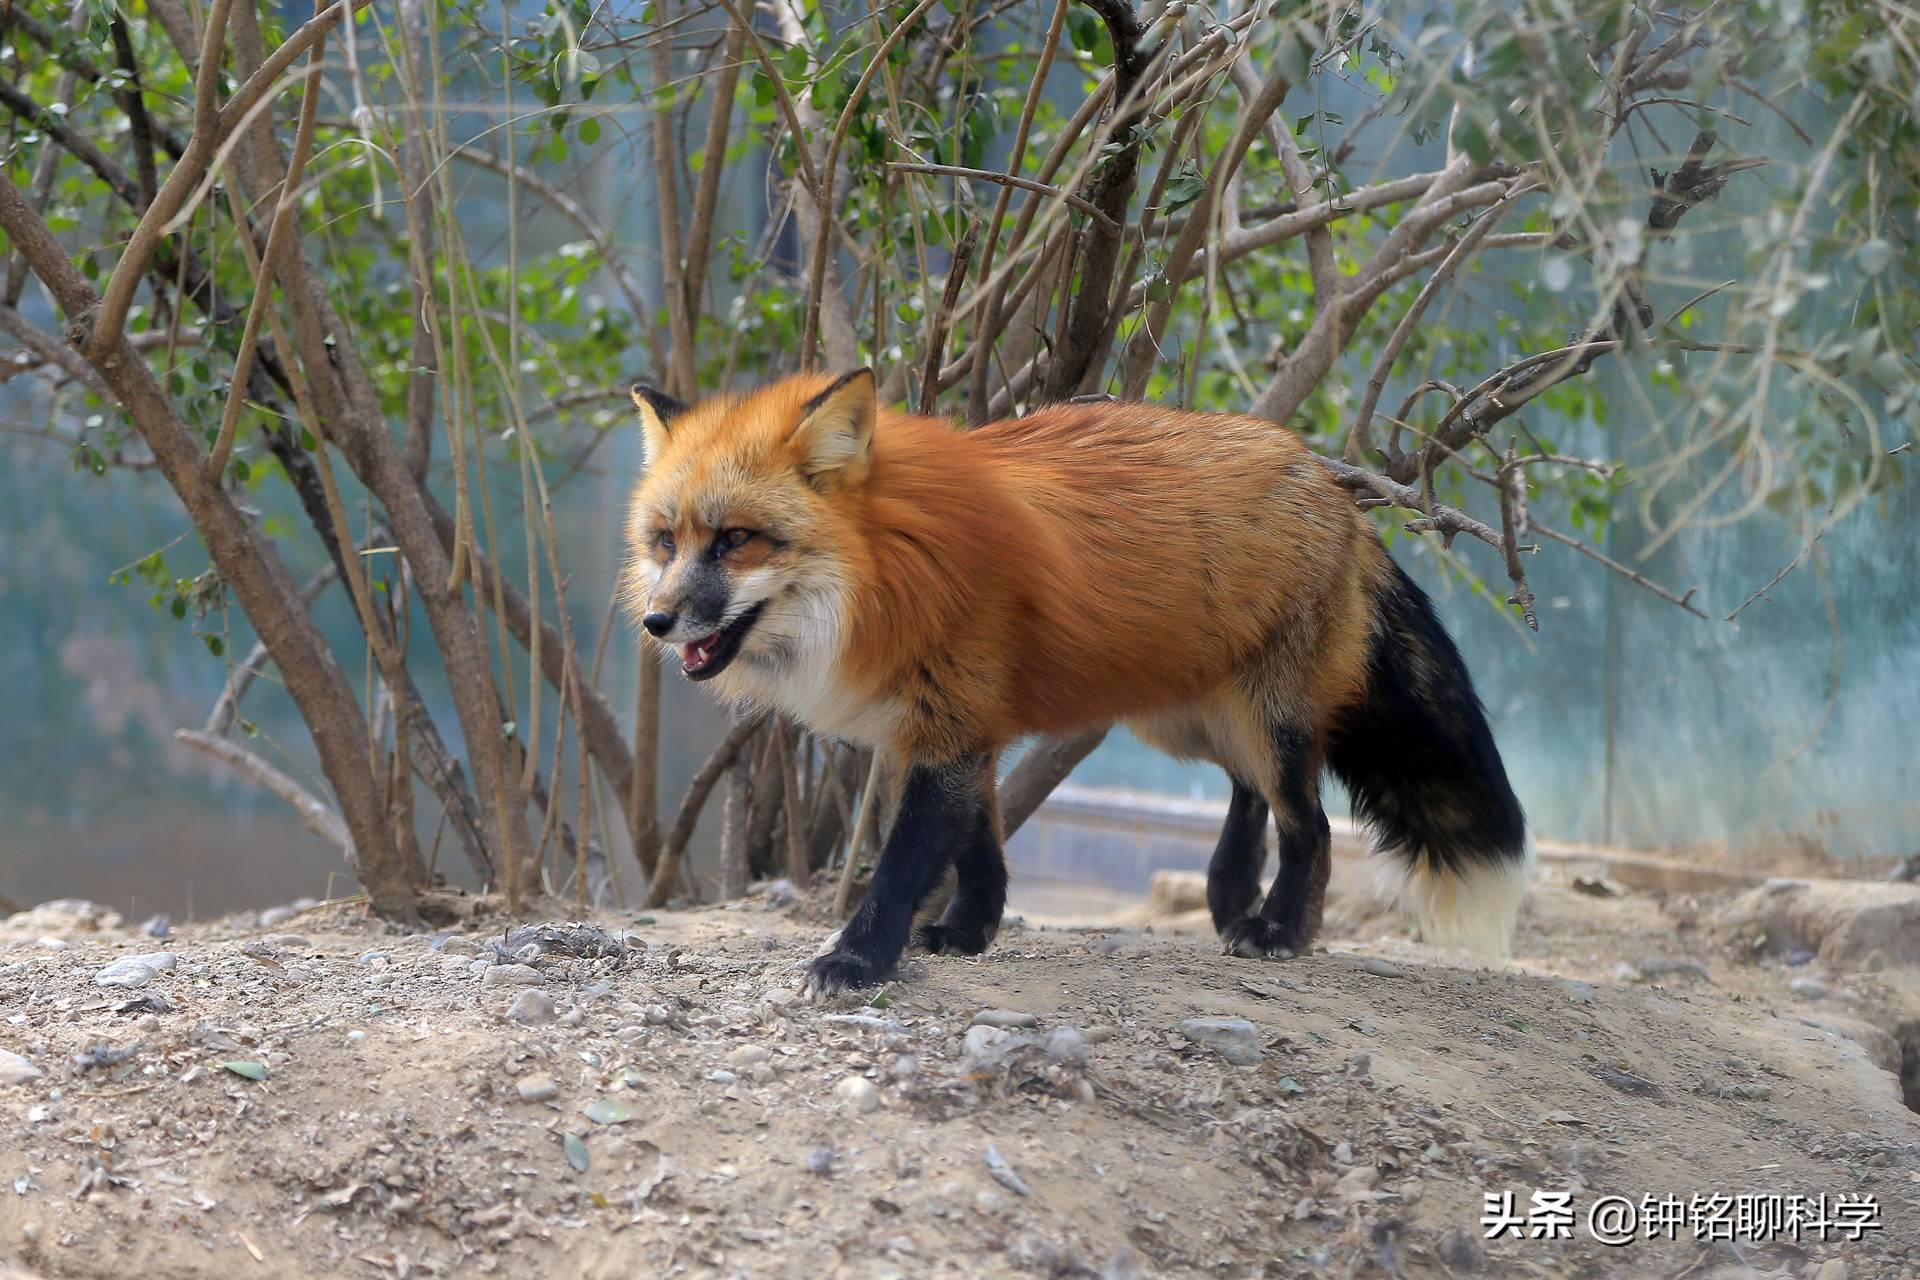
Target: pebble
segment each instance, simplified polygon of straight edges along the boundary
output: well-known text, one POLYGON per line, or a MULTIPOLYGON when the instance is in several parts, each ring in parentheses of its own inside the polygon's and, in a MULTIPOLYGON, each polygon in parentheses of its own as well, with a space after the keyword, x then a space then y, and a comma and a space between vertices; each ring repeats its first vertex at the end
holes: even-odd
POLYGON ((1831 993, 1825 983, 1813 977, 1797 977, 1789 982, 1788 989, 1795 996, 1803 1000, 1814 1001, 1825 999, 1831 993))
POLYGON ((161 952, 122 957, 101 969, 95 976, 95 985, 130 989, 144 986, 160 973, 173 970, 179 962, 173 952, 161 952))
POLYGON ((1405 971, 1397 965, 1378 957, 1369 956, 1362 961, 1360 968, 1365 972, 1376 976, 1392 978, 1406 977, 1405 971))
POLYGON ((432 950, 455 956, 477 956, 481 949, 480 945, 471 938, 461 935, 448 935, 432 944, 432 950))
POLYGON ((551 999, 545 992, 538 990, 525 990, 516 995, 507 1012, 509 1018, 524 1025, 538 1025, 553 1022, 556 1016, 555 1007, 551 999))
POLYGON ((523 1102, 536 1103, 554 1100, 559 1094, 558 1084, 552 1077, 541 1075, 534 1075, 521 1078, 517 1085, 518 1095, 523 1102))
POLYGON ((310 951, 314 949, 311 941, 302 935, 292 934, 275 934, 268 936, 265 940, 269 946, 282 951, 310 951))
POLYGON ((1036 1015, 1019 1011, 1003 1009, 985 1009, 973 1016, 970 1025, 993 1027, 1005 1029, 1020 1029, 1037 1027, 1039 1020, 1036 1015))
POLYGON ((835 1086, 835 1095, 859 1114, 868 1114, 879 1108, 882 1101, 879 1091, 873 1083, 860 1076, 847 1076, 835 1086))
POLYGON ((1557 984, 1572 1003, 1597 1006, 1598 1000, 1597 990, 1589 984, 1568 979, 1560 979, 1557 984))
POLYGON ((158 939, 165 939, 171 932, 170 916, 166 914, 158 914, 150 918, 138 926, 138 931, 143 935, 158 939))
POLYGON ((503 965, 493 965, 486 968, 482 975, 482 984, 486 986, 515 985, 527 986, 541 983, 542 977, 539 971, 528 965, 515 963, 503 965))
POLYGON ((749 1044, 737 1047, 726 1055, 726 1060, 731 1066, 742 1069, 747 1069, 757 1065, 768 1063, 771 1058, 770 1052, 762 1046, 749 1044))
POLYGON ((721 1069, 714 1069, 707 1072, 704 1078, 709 1082, 725 1086, 729 1086, 738 1082, 738 1075, 732 1071, 721 1069))
POLYGON ((367 1038, 365 1030, 355 1029, 348 1032, 346 1038, 350 1045, 359 1045, 364 1043, 367 1038))
POLYGON ((21 1055, 10 1051, 0 1050, 0 1085, 16 1085, 29 1083, 41 1077, 43 1072, 29 1060, 21 1055))
POLYGON ((805 1158, 805 1166, 809 1172, 819 1176, 830 1176, 833 1171, 835 1151, 831 1146, 817 1146, 810 1149, 805 1158))
POLYGON ((1173 1029, 1195 1043, 1212 1050, 1230 1062, 1240 1065, 1258 1064, 1262 1057, 1262 1047, 1257 1028, 1250 1022, 1241 1018, 1195 1017, 1178 1022, 1173 1029))

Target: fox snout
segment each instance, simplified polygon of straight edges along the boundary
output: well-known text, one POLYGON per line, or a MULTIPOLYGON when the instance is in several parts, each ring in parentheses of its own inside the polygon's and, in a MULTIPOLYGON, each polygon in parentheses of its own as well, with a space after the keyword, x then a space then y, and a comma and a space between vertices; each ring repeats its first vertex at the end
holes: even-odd
POLYGON ((690 640, 712 633, 720 627, 731 602, 731 587, 726 574, 715 565, 696 563, 679 572, 663 577, 650 598, 640 624, 654 637, 671 642, 690 640))

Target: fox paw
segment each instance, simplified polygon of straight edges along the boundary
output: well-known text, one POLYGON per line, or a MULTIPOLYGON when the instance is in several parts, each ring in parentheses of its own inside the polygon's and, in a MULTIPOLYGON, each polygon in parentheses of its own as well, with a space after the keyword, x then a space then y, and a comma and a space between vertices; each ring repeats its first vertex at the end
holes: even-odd
POLYGON ((946 923, 929 923, 919 927, 915 939, 917 945, 934 954, 980 955, 991 945, 993 932, 982 928, 950 925, 946 923))
POLYGON ((808 967, 801 994, 810 1001, 817 1001, 853 989, 875 985, 883 975, 870 961, 852 952, 835 951, 811 961, 808 967))
POLYGON ((1278 924, 1257 916, 1250 916, 1234 922, 1220 932, 1224 954, 1259 959, 1291 959, 1305 951, 1308 940, 1295 928, 1278 924))

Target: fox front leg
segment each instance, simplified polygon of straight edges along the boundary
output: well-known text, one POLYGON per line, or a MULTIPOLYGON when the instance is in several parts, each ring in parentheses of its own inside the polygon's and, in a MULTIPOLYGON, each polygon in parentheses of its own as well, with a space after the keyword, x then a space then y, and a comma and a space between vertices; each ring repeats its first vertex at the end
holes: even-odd
POLYGON ((976 830, 984 758, 967 757, 952 763, 910 766, 904 782, 897 815, 866 894, 833 950, 811 962, 804 986, 810 999, 877 983, 891 973, 909 939, 916 910, 976 830))

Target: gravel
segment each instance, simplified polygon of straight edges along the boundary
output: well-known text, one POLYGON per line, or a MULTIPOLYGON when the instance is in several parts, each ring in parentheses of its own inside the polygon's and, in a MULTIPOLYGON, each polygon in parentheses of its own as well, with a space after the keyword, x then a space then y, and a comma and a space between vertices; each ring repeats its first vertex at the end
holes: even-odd
POLYGON ((1263 1054, 1259 1033, 1252 1022, 1239 1018, 1195 1017, 1186 1019, 1176 1024, 1174 1030, 1188 1039, 1237 1065, 1253 1065, 1261 1061, 1263 1054))

